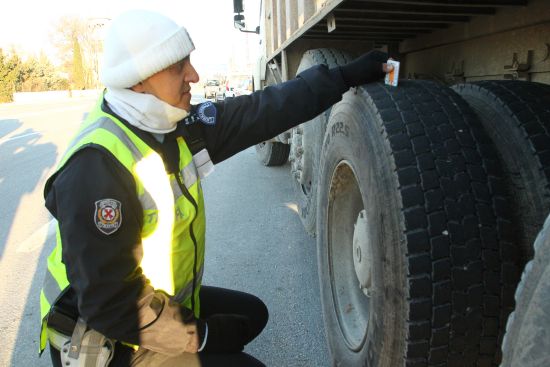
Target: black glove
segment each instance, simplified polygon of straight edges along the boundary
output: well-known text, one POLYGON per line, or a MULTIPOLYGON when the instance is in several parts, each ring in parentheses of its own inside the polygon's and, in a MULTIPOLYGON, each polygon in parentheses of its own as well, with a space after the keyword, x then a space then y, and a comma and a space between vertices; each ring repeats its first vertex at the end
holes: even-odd
POLYGON ((354 60, 340 67, 344 81, 349 87, 353 87, 357 86, 378 80, 385 76, 382 66, 389 58, 388 54, 377 50, 373 50, 367 53, 366 53, 354 60))
POLYGON ((208 333, 205 346, 202 352, 213 353, 233 353, 242 351, 245 344, 249 342, 250 338, 250 319, 244 316, 235 314, 215 314, 206 319, 208 329, 208 333))

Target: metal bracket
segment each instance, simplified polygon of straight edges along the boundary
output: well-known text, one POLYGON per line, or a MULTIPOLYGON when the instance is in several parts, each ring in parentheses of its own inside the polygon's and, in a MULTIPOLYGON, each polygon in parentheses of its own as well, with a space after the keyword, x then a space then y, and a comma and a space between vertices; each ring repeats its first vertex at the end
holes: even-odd
POLYGON ((550 60, 550 45, 549 43, 545 43, 546 49, 545 56, 541 62, 544 62, 548 60, 549 58, 550 60))
POLYGON ((506 79, 519 80, 523 80, 530 81, 530 70, 533 63, 533 58, 534 50, 528 50, 527 53, 526 62, 521 64, 518 60, 518 53, 513 53, 512 65, 504 65, 505 72, 503 76, 505 80, 506 79))
POLYGON ((464 60, 462 60, 459 62, 454 61, 451 68, 451 71, 445 73, 445 82, 449 84, 462 83, 466 81, 464 70, 464 60))
POLYGON ((327 17, 327 27, 328 33, 329 33, 333 32, 336 28, 336 19, 334 13, 330 13, 327 17))
POLYGON ((268 66, 268 68, 276 83, 277 84, 281 83, 282 81, 282 76, 281 71, 278 64, 277 64, 276 60, 272 60, 267 64, 268 66))

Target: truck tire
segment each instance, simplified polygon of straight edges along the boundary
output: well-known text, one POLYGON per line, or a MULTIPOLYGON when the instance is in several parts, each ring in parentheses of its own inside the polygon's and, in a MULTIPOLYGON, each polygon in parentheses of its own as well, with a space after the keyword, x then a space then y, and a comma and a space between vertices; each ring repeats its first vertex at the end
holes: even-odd
POLYGON ((512 196, 515 229, 518 233, 524 261, 530 260, 533 254, 532 245, 550 208, 550 86, 542 84, 522 81, 483 81, 470 84, 460 84, 453 87, 470 105, 478 115, 485 129, 494 143, 504 165, 508 189, 512 196))
POLYGON ((503 343, 503 360, 502 367, 513 367, 517 366, 526 367, 550 366, 550 339, 548 335, 550 328, 550 311, 548 307, 550 303, 550 215, 537 237, 534 246, 534 258, 526 264, 519 286, 516 291, 516 309, 509 317, 506 329, 506 333, 503 343))
POLYGON ((289 155, 290 145, 277 142, 262 142, 255 146, 258 158, 264 166, 278 166, 282 165, 286 163, 289 155))
POLYGON ((513 309, 513 293, 519 277, 514 258, 513 233, 509 230, 507 199, 496 154, 475 115, 464 101, 450 89, 428 81, 402 81, 397 89, 376 82, 345 94, 342 101, 333 106, 322 146, 317 213, 317 244, 321 295, 327 338, 334 366, 494 366, 499 362, 500 340, 508 314, 513 309))
MULTIPOLYGON (((291 145, 289 159, 291 163, 291 176, 296 197, 299 215, 305 230, 310 236, 315 236, 318 170, 320 149, 331 108, 311 120, 292 129, 291 145)), ((330 68, 342 65, 352 60, 352 56, 348 53, 335 49, 323 48, 306 51, 302 57, 297 74, 315 65, 324 64, 330 68)))
MULTIPOLYGON (((260 162, 265 166, 280 166, 286 163, 288 160, 290 149, 290 145, 282 142, 282 141, 286 141, 289 139, 285 139, 280 141, 266 141, 256 144, 255 148, 257 153, 257 157, 260 162)), ((277 84, 277 81, 270 72, 266 72, 266 86, 277 84)))

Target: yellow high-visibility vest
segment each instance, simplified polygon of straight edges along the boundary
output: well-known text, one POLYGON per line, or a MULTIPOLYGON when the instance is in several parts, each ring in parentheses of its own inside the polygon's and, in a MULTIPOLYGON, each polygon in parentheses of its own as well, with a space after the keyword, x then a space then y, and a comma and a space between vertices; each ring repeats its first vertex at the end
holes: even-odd
MULTIPOLYGON (((49 180, 47 184, 60 172, 73 154, 91 144, 101 146, 111 153, 134 177, 137 196, 143 209, 143 226, 141 230, 143 257, 140 266, 154 288, 165 291, 176 301, 190 309, 194 300, 195 317, 199 317, 200 308, 199 293, 202 277, 204 260, 205 226, 204 201, 198 173, 193 161, 193 157, 182 137, 177 138, 180 158, 179 167, 179 178, 197 205, 197 209, 183 194, 175 174, 167 174, 161 156, 115 117, 102 111, 101 107, 103 97, 83 123, 60 162, 56 172, 49 180)), ((46 275, 40 296, 41 316, 40 353, 47 346, 47 314, 69 285, 65 266, 61 258, 63 244, 58 225, 56 235, 56 246, 48 258, 46 275)), ((110 223, 105 223, 106 231, 110 223)))

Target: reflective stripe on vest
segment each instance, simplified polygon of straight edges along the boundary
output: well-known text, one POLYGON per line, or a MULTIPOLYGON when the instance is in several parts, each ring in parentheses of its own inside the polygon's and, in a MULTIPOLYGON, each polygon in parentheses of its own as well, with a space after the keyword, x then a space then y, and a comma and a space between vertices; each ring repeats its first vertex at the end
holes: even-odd
MULTIPOLYGON (((195 315, 199 317, 200 305, 198 296, 201 282, 204 257, 204 239, 205 227, 204 204, 199 179, 190 151, 182 138, 178 138, 180 157, 179 174, 186 188, 197 204, 198 211, 182 193, 174 174, 167 174, 160 156, 122 123, 114 117, 102 112, 101 99, 76 134, 59 164, 56 172, 52 178, 63 169, 71 156, 79 150, 92 144, 101 146, 110 152, 134 177, 137 196, 143 208, 143 224, 141 232, 143 256, 140 267, 155 289, 161 289, 174 296, 174 300, 191 309, 194 297, 195 315), (195 260, 195 249, 190 234, 192 221, 197 248, 195 260), (195 292, 193 297, 193 268, 196 267, 195 292)), ((42 324, 40 342, 40 352, 45 348, 47 337, 45 320, 49 311, 69 284, 65 267, 61 260, 62 244, 58 227, 56 233, 56 246, 48 258, 48 266, 43 288, 40 296, 42 324)))

